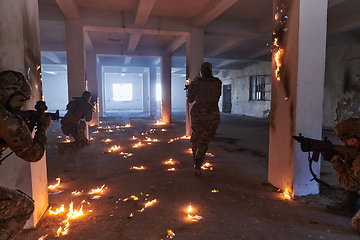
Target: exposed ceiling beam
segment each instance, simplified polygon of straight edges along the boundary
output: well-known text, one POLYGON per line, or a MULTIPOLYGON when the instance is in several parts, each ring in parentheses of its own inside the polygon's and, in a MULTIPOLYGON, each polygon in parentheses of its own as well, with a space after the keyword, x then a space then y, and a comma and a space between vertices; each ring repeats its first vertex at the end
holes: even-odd
POLYGON ((107 44, 98 44, 93 46, 96 54, 99 55, 105 55, 112 56, 116 55, 120 56, 139 57, 158 57, 162 56, 163 50, 162 48, 152 47, 142 47, 141 50, 137 49, 132 53, 128 53, 127 51, 123 52, 122 53, 121 46, 117 45, 107 44))
POLYGON ((164 51, 166 53, 171 53, 173 52, 181 46, 186 42, 186 36, 174 36, 169 43, 165 46, 164 51))
POLYGON ((98 31, 102 31, 125 32, 129 33, 136 32, 145 34, 168 35, 185 35, 189 34, 190 30, 190 24, 189 19, 183 18, 161 16, 161 27, 159 24, 159 18, 156 16, 150 16, 145 26, 140 26, 133 23, 133 20, 135 16, 134 13, 128 12, 123 12, 123 21, 121 15, 118 11, 108 10, 95 10, 82 9, 81 14, 83 17, 83 25, 85 30, 98 31))
POLYGON ((131 33, 130 34, 129 42, 128 47, 128 53, 133 53, 135 50, 137 46, 141 36, 141 33, 135 32, 133 32, 131 33))
POLYGON ((207 35, 222 36, 238 38, 256 39, 263 38, 268 38, 268 35, 271 36, 271 35, 262 33, 258 33, 258 26, 256 23, 250 22, 242 22, 230 21, 216 20, 208 24, 204 29, 204 34, 207 35))
POLYGON ((226 10, 236 2, 239 0, 215 0, 213 1, 209 1, 209 2, 201 11, 197 16, 192 19, 192 27, 201 28, 205 27, 207 25, 211 22, 226 10))
POLYGON ((328 35, 331 34, 335 34, 351 30, 355 29, 360 27, 360 13, 358 12, 351 14, 346 17, 341 19, 337 19, 336 21, 330 22, 328 23, 327 32, 328 30, 328 35))
POLYGON ((138 0, 138 3, 136 11, 135 24, 144 26, 146 23, 149 17, 151 11, 156 0, 138 0))
POLYGON ((212 51, 207 54, 205 54, 209 57, 213 57, 218 55, 222 53, 232 49, 245 43, 249 41, 250 40, 244 39, 238 39, 230 38, 232 39, 227 39, 220 44, 216 46, 218 47, 214 49, 212 49, 212 51))
POLYGON ((89 33, 85 31, 85 43, 86 49, 94 50, 90 35, 89 34, 89 33))
POLYGON ((77 4, 74 0, 56 0, 57 3, 67 19, 70 20, 80 20, 79 13, 79 8, 77 4))

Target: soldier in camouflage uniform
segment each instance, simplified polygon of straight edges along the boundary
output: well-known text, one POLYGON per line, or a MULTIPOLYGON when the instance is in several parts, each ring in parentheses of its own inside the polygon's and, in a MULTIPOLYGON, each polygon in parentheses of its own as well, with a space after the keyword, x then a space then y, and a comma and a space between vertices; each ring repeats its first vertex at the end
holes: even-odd
POLYGON ((70 147, 75 148, 80 148, 84 147, 88 144, 88 140, 85 134, 86 124, 82 119, 85 118, 85 121, 89 122, 92 118, 93 107, 89 102, 91 97, 91 93, 87 91, 84 91, 81 98, 75 98, 74 100, 70 101, 67 107, 68 112, 66 113, 61 122, 61 126, 62 132, 66 135, 71 135, 76 141, 69 143, 59 143, 58 148, 59 152, 63 152, 63 150, 70 147))
POLYGON ((205 157, 206 151, 207 153, 209 143, 213 138, 220 122, 220 114, 218 106, 218 102, 221 95, 221 90, 222 82, 217 78, 213 77, 212 72, 212 65, 208 62, 204 62, 201 66, 201 77, 196 78, 188 87, 188 93, 187 97, 189 103, 195 102, 191 109, 190 116, 191 114, 191 125, 192 131, 191 140, 194 162, 194 175, 201 175, 200 169, 205 157))
MULTIPOLYGON (((331 160, 333 167, 336 172, 336 176, 339 182, 345 189, 345 200, 339 204, 333 205, 328 205, 324 208, 329 212, 335 214, 349 217, 353 217, 352 220, 352 224, 355 230, 360 233, 360 212, 358 212, 360 208, 359 198, 360 182, 360 154, 358 154, 355 159, 342 159, 336 155, 331 160)), ((349 146, 360 147, 360 118, 356 117, 351 117, 340 122, 335 128, 334 132, 336 137, 339 137, 341 141, 345 146, 349 146)))
MULTIPOLYGON (((0 73, 0 147, 2 152, 8 147, 19 157, 30 162, 35 162, 39 160, 43 157, 46 147, 47 141, 46 132, 50 124, 51 117, 46 117, 45 113, 41 113, 38 124, 34 139, 24 120, 20 117, 9 113, 13 110, 18 110, 25 105, 26 100, 30 99, 31 93, 31 87, 27 81, 21 73, 13 71, 4 71, 0 73)), ((31 216, 34 210, 34 204, 32 198, 19 190, 15 190, 0 186, 0 240, 5 240, 14 239, 18 233, 22 230, 26 222, 31 216)))

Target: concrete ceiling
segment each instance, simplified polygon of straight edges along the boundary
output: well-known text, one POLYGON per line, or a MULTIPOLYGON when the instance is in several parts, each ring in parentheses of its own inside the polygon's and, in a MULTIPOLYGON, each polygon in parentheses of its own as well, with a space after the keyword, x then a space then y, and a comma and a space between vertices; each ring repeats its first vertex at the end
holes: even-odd
MULTIPOLYGON (((272 23, 272 10, 273 0, 109 0, 38 0, 39 6, 40 34, 42 57, 42 63, 48 67, 54 64, 66 66, 66 47, 65 20, 80 20, 85 28, 86 48, 95 50, 101 66, 133 67, 145 67, 151 64, 160 64, 159 58, 163 52, 171 52, 174 59, 172 68, 185 68, 185 41, 191 27, 204 28, 204 52, 205 60, 213 62, 214 69, 241 69, 256 61, 271 61, 272 23)), ((360 40, 360 7, 359 0, 328 0, 328 44, 358 44, 360 40)))

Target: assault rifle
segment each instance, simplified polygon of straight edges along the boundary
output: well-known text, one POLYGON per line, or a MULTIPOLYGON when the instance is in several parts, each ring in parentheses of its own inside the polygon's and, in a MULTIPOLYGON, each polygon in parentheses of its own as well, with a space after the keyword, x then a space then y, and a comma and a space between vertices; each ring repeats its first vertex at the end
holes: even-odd
POLYGON ((309 158, 308 156, 309 165, 309 169, 314 179, 311 179, 328 187, 334 189, 334 188, 329 185, 321 180, 317 178, 315 174, 312 169, 312 162, 318 162, 319 157, 321 152, 322 158, 326 161, 331 161, 331 160, 335 154, 346 160, 348 164, 352 164, 352 162, 356 157, 359 151, 358 147, 336 145, 332 144, 330 140, 328 140, 326 136, 323 140, 319 140, 308 138, 306 138, 299 133, 299 136, 293 136, 291 137, 300 143, 300 147, 303 152, 309 152, 309 158), (310 158, 310 152, 313 152, 312 156, 310 158))
MULTIPOLYGON (((27 120, 28 120, 28 129, 29 129, 31 133, 36 125, 37 127, 38 120, 42 112, 46 111, 47 107, 44 101, 38 101, 35 106, 35 110, 26 110, 28 111, 17 110, 11 111, 12 114, 17 115, 27 120)), ((46 116, 50 116, 52 121, 53 120, 58 120, 63 117, 59 117, 59 111, 58 109, 55 113, 51 113, 45 112, 46 116)), ((1 159, 0 160, 0 165, 6 158, 10 156, 13 152, 10 152, 10 153, 1 159)), ((0 144, 6 144, 5 140, 4 142, 0 144)))

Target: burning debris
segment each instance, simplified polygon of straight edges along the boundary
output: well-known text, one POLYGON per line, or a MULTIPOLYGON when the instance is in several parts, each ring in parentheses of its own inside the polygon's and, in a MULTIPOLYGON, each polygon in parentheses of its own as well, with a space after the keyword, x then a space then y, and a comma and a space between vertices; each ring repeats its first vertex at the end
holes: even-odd
POLYGON ((288 188, 286 188, 284 193, 281 189, 276 190, 279 192, 280 192, 281 195, 280 195, 283 199, 290 200, 292 199, 292 193, 289 192, 288 188))
POLYGON ((192 211, 193 213, 193 209, 191 205, 192 204, 190 204, 187 209, 187 215, 188 219, 194 222, 198 222, 198 221, 203 219, 203 217, 198 215, 191 215, 192 211))
POLYGON ((209 152, 208 152, 204 155, 210 157, 214 157, 214 155, 209 152))
POLYGON ((48 188, 49 190, 54 191, 48 194, 58 194, 63 192, 63 190, 59 190, 57 189, 60 185, 60 178, 56 178, 57 182, 57 183, 53 185, 49 185, 48 188))
POLYGON ((205 162, 201 167, 202 170, 207 170, 208 168, 211 172, 213 169, 212 164, 209 162, 205 162))
POLYGON ((129 157, 133 155, 132 153, 120 152, 119 154, 123 156, 125 158, 129 157))
POLYGON ((180 139, 189 139, 192 137, 188 136, 183 136, 181 137, 177 137, 169 140, 168 143, 170 143, 180 139))
POLYGON ((75 195, 79 195, 85 190, 80 191, 82 192, 76 190, 74 191, 70 194, 75 195))
POLYGON ((115 145, 111 147, 108 151, 108 153, 110 153, 116 151, 120 149, 120 146, 115 145))
POLYGON ((146 168, 143 166, 139 166, 141 167, 135 166, 134 166, 129 169, 134 170, 143 170, 146 168))
POLYGON ((165 164, 170 165, 174 165, 178 163, 178 162, 172 160, 174 159, 170 158, 168 161, 162 162, 165 164))
POLYGON ((170 169, 165 169, 168 171, 176 171, 176 168, 168 168, 170 169))
POLYGON ((102 141, 107 142, 111 142, 112 140, 108 138, 107 139, 103 139, 102 141))
POLYGON ((141 146, 143 144, 139 141, 137 144, 133 145, 133 148, 136 148, 141 146))
POLYGON ((48 234, 45 235, 40 237, 38 240, 42 240, 46 238, 48 235, 48 234))
POLYGON ((87 193, 90 195, 102 194, 103 193, 106 188, 107 190, 107 187, 105 188, 104 189, 105 185, 105 184, 101 186, 103 187, 99 188, 90 190, 91 191, 87 193))
POLYGON ((167 238, 172 239, 175 237, 175 233, 171 230, 167 230, 167 238))
POLYGON ((159 121, 158 121, 157 120, 156 125, 165 125, 167 123, 159 121))
POLYGON ((218 193, 220 191, 215 189, 214 189, 213 188, 212 193, 218 193))
POLYGON ((139 210, 138 211, 138 212, 142 212, 148 207, 153 205, 157 200, 155 199, 151 200, 153 201, 149 201, 145 204, 144 208, 143 208, 139 210))

